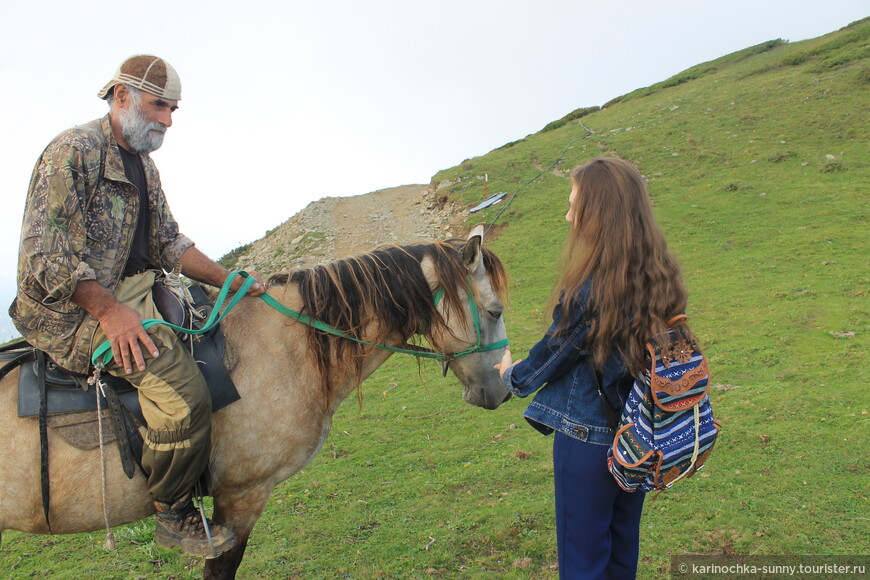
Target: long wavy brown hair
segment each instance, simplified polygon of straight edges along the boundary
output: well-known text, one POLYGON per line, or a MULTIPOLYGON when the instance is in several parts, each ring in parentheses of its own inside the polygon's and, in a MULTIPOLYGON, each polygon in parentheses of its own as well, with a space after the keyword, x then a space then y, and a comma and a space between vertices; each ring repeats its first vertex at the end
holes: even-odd
MULTIPOLYGON (((270 288, 295 284, 303 301, 302 313, 332 326, 355 338, 379 344, 396 335, 406 338, 419 334, 427 336, 431 330, 448 325, 434 304, 432 290, 423 272, 422 262, 430 258, 437 280, 437 287, 444 290, 443 300, 449 312, 457 313, 459 324, 467 324, 463 299, 467 291, 477 298, 477 290, 469 276, 461 255, 463 241, 451 241, 405 246, 384 246, 364 255, 340 260, 329 264, 272 276, 267 283, 270 288)), ((307 335, 321 378, 321 385, 327 400, 331 400, 331 387, 347 375, 355 375, 359 383, 362 370, 363 356, 371 347, 308 327, 307 335)), ((487 248, 481 247, 483 263, 494 293, 502 300, 507 290, 506 273, 500 260, 487 248)))
MULTIPOLYGON (((587 318, 590 326, 587 341, 596 367, 600 368, 614 348, 619 352, 632 373, 639 374, 643 368, 646 356, 645 344, 649 339, 666 331, 668 320, 686 310, 687 293, 677 259, 668 249, 665 237, 655 218, 642 176, 630 163, 618 158, 595 158, 572 170, 571 178, 575 193, 570 208, 571 230, 565 244, 563 272, 551 299, 551 309, 561 301, 566 313, 556 334, 565 332, 581 291, 589 283, 587 318)), ((690 339, 691 331, 683 324, 679 332, 690 339)))

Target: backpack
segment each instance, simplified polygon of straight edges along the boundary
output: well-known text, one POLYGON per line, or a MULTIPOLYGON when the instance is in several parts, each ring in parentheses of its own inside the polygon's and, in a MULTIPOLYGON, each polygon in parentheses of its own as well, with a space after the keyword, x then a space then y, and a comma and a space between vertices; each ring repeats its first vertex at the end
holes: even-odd
MULTIPOLYGON (((720 427, 714 419, 708 394, 709 384, 709 364, 696 342, 685 340, 676 328, 688 319, 682 314, 669 321, 667 335, 663 341, 650 340, 647 344, 648 364, 641 377, 636 377, 617 426, 613 444, 607 454, 608 468, 620 487, 627 491, 664 490, 701 469, 711 452, 720 427)), ((607 411, 613 416, 612 410, 601 393, 607 411)))

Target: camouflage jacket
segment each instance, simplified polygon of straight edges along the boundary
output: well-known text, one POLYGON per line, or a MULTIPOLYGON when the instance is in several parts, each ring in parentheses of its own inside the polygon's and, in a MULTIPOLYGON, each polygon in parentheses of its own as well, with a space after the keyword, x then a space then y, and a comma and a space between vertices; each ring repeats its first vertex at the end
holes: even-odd
MULTIPOLYGON (((20 242, 17 295, 9 310, 9 314, 26 341, 48 353, 62 368, 81 373, 89 372, 91 343, 98 321, 73 302, 72 296, 79 280, 95 280, 113 293, 121 279, 131 248, 139 210, 139 197, 136 189, 126 178, 122 160, 107 116, 63 132, 50 143, 36 163, 28 191, 20 242)), ((149 251, 151 261, 167 270, 173 270, 193 242, 182 234, 168 207, 154 162, 148 155, 140 155, 146 178, 151 216, 149 251)))

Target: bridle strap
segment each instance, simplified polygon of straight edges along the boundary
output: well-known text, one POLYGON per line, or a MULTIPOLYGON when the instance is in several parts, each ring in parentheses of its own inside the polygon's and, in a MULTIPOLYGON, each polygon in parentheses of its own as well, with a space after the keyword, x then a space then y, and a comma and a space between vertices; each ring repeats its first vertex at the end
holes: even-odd
MULTIPOLYGON (((428 358, 441 361, 450 361, 477 352, 487 352, 508 346, 508 338, 486 345, 480 344, 482 339, 479 312, 476 302, 469 291, 469 303, 474 322, 476 337, 476 344, 466 350, 455 353, 442 353, 433 351, 424 347, 393 347, 382 343, 377 344, 354 337, 330 325, 287 307, 266 292, 258 297, 276 311, 288 317, 322 332, 353 341, 369 347, 396 353, 407 354, 421 358, 428 358)), ((205 334, 222 321, 227 314, 246 294, 249 289, 257 280, 246 271, 234 271, 228 276, 217 297, 211 313, 201 329, 192 329, 181 327, 159 319, 144 319, 142 325, 146 330, 155 325, 165 325, 177 331, 193 335, 205 334), (233 279, 238 276, 244 278, 243 284, 234 294, 227 306, 221 311, 233 279)), ((113 358, 110 341, 106 340, 92 354, 92 363, 96 366, 103 367, 111 362, 113 358)), ((437 308, 445 292, 439 288, 433 295, 433 300, 437 308)))

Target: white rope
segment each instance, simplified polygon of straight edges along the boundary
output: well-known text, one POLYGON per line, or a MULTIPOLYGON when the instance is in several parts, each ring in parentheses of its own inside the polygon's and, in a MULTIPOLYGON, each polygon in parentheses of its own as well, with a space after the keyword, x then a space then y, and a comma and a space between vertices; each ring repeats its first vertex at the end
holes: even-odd
POLYGON ((104 519, 106 530, 106 539, 105 546, 107 550, 114 550, 116 546, 113 534, 110 529, 107 510, 107 489, 106 474, 105 447, 102 421, 101 396, 101 392, 104 396, 103 388, 105 384, 99 379, 100 372, 99 367, 95 372, 93 378, 95 386, 99 435, 102 491, 102 504, 104 519))
MULTIPOLYGON (((207 316, 194 307, 194 300, 186 284, 184 284, 180 275, 175 269, 172 272, 168 272, 163 278, 163 286, 179 300, 179 302, 187 312, 190 318, 190 325, 193 329, 195 320, 203 320, 207 316)), ((193 355, 193 337, 189 341, 189 347, 191 355, 193 355)))
POLYGON ((187 287, 183 282, 179 274, 173 271, 168 273, 164 277, 164 286, 177 297, 180 302, 188 309, 193 317, 202 318, 203 316, 192 308, 194 301, 187 287))

